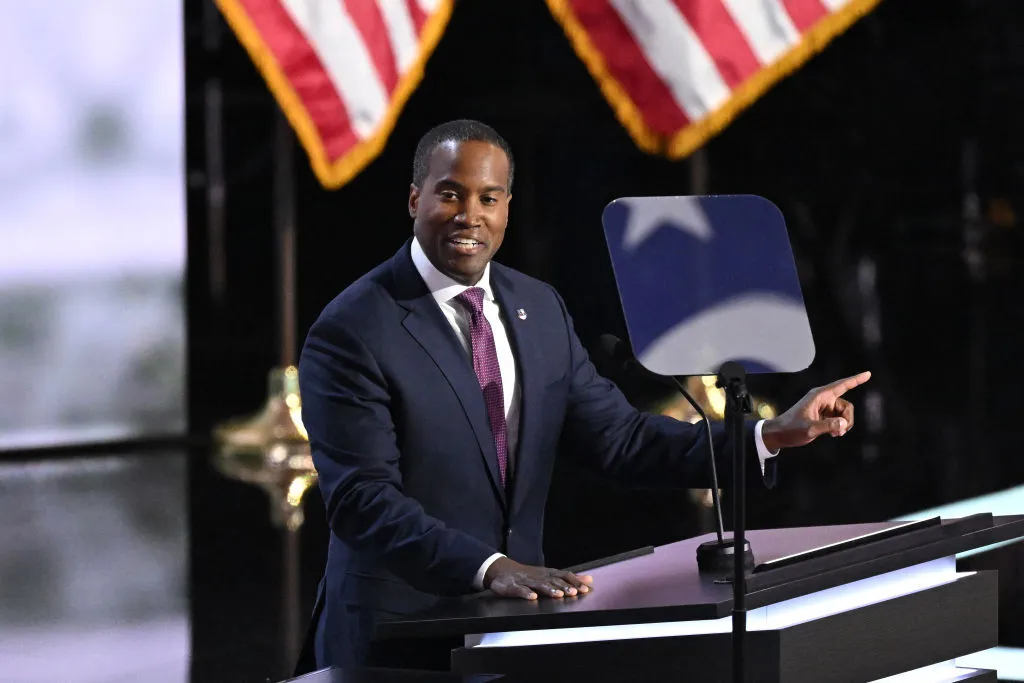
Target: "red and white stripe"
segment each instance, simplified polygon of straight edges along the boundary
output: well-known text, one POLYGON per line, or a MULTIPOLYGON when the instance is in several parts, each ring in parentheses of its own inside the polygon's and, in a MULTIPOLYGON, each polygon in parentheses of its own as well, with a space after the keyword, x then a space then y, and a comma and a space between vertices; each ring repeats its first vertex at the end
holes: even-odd
MULTIPOLYGON (((796 62, 878 0, 547 0, 623 121, 642 148, 680 157, 696 147, 796 62), (836 21, 822 22, 837 13, 836 21)), ((439 37, 453 6, 453 0, 215 0, 257 63, 309 152, 314 170, 327 187, 340 187, 380 151, 403 103, 417 83, 423 63, 439 37)))
POLYGON ((334 163, 362 141, 375 135, 389 112, 398 84, 419 57, 421 36, 428 20, 441 6, 441 0, 234 0, 244 11, 302 104, 322 141, 328 163, 334 163))
POLYGON ((796 47, 811 27, 829 15, 844 8, 851 0, 564 0, 602 58, 610 76, 614 78, 654 132, 669 136, 725 106, 738 87, 796 47))

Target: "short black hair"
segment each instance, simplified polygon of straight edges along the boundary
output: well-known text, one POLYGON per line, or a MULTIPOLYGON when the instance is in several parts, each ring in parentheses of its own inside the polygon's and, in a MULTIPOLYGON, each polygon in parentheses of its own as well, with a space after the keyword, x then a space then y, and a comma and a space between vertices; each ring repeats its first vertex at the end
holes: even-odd
POLYGON ((508 190, 511 190, 514 172, 514 161, 512 151, 506 140, 491 127, 479 121, 468 119, 459 119, 440 124, 426 132, 420 139, 416 148, 413 165, 413 184, 421 188, 428 174, 431 155, 438 145, 448 142, 457 142, 476 141, 489 143, 498 147, 505 153, 508 161, 508 190))

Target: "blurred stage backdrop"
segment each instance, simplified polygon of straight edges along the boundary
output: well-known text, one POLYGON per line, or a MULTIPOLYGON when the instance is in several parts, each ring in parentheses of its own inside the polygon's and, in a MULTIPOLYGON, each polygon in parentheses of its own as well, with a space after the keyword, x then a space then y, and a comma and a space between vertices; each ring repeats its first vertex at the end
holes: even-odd
POLYGON ((109 456, 100 449, 84 454, 78 447, 84 443, 153 442, 185 435, 186 344, 184 304, 186 225, 184 175, 184 18, 179 0, 59 2, 49 3, 0 2, 0 59, 5 65, 0 107, 0 382, 4 396, 0 408, 0 582, 0 678, 11 681, 183 681, 187 675, 189 651, 186 456, 181 451, 109 456))
MULTIPOLYGON (((510 223, 500 260, 554 284, 564 296, 586 345, 603 333, 626 336, 599 217, 609 201, 621 196, 751 193, 774 201, 786 218, 818 352, 808 371, 751 380, 763 416, 792 403, 813 385, 867 368, 875 377, 856 395, 858 427, 840 442, 825 441, 786 458, 776 491, 751 496, 748 527, 786 526, 881 520, 932 513, 1024 513, 1024 476, 1014 390, 1024 379, 1016 334, 1023 320, 1020 213, 1024 204, 1024 132, 1021 128, 1024 8, 1012 0, 952 0, 939 12, 928 0, 785 0, 747 5, 736 0, 595 1, 591 0, 402 0, 377 4, 368 0, 95 0, 38 4, 0 1, 0 52, 8 65, 0 95, 0 472, 0 679, 18 681, 266 682, 288 674, 323 565, 328 534, 306 451, 291 367, 311 321, 337 292, 389 255, 412 232, 406 205, 415 142, 430 125, 461 116, 489 122, 511 142, 518 163, 510 223), (295 85, 313 57, 323 68, 310 89, 295 85)), ((548 560, 563 566, 643 545, 669 542, 711 528, 707 492, 637 492, 568 467, 558 468, 548 511, 548 560)), ((1024 645, 1022 551, 1011 545, 961 559, 966 568, 1001 568, 1001 677, 1010 681, 1024 645)), ((637 405, 692 420, 687 404, 650 383, 621 377, 622 388, 637 405)), ((713 415, 722 411, 717 391, 696 377, 689 384, 713 415)))

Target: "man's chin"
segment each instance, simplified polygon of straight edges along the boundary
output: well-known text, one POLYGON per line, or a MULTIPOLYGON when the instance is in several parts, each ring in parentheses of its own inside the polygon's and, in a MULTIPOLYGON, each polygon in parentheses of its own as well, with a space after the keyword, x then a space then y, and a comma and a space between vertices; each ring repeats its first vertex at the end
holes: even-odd
MULTIPOLYGON (((477 267, 476 263, 471 264, 463 262, 449 263, 449 267, 445 274, 457 282, 469 286, 474 285, 478 283, 483 273, 483 267, 477 267)), ((487 265, 485 260, 484 265, 487 265)))

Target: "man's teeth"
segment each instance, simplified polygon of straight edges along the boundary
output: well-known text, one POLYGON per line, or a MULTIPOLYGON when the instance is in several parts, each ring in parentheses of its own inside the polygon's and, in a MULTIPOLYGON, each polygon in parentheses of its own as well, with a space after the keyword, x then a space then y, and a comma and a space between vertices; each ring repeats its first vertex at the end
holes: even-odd
POLYGON ((471 246, 475 246, 481 244, 480 242, 471 239, 467 239, 453 238, 451 241, 456 244, 471 246))

